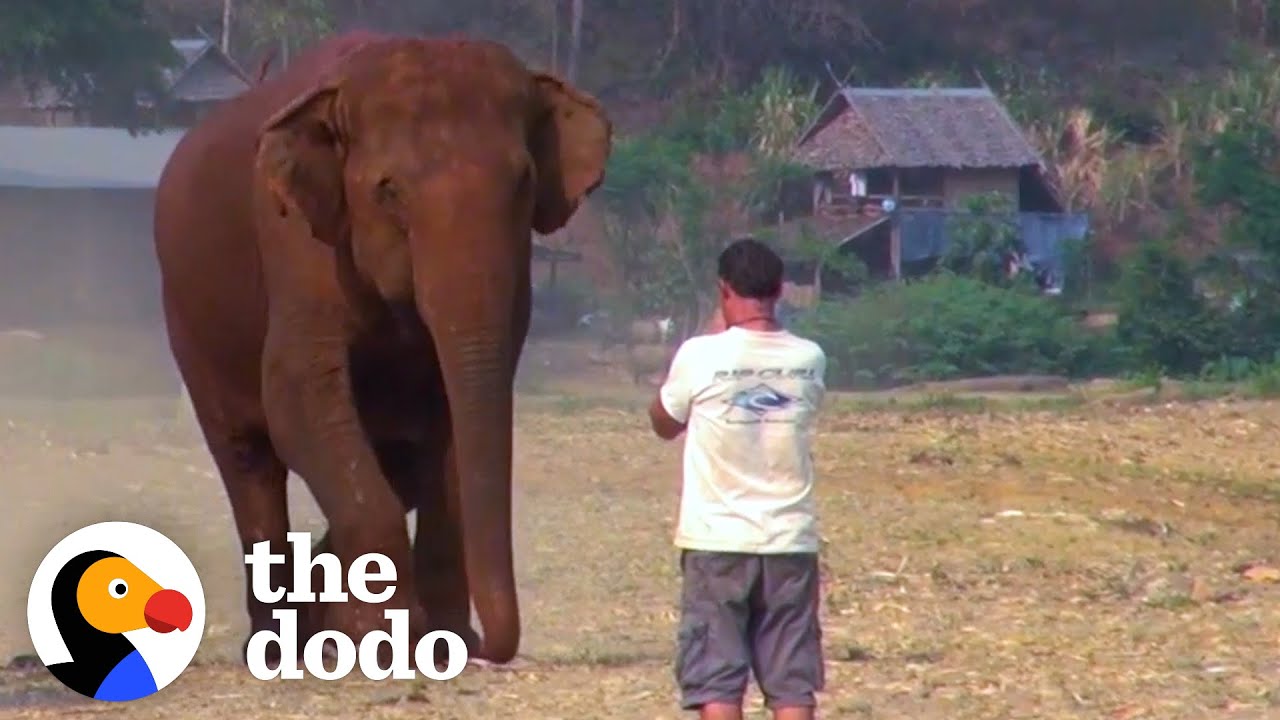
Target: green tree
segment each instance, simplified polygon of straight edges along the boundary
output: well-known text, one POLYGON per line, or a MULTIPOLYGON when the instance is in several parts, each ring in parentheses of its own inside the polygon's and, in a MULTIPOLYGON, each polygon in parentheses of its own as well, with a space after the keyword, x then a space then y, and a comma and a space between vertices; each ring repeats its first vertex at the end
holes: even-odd
POLYGON ((1207 362, 1223 353, 1225 341, 1221 319, 1197 289, 1193 269, 1167 241, 1149 241, 1142 244, 1123 272, 1120 283, 1117 337, 1128 349, 1137 368, 1156 368, 1170 374, 1196 374, 1207 362))
POLYGON ((950 241, 939 262, 941 268, 959 274, 973 276, 992 285, 1008 285, 1011 281, 1006 268, 1008 258, 1025 253, 1011 199, 1003 193, 990 193, 969 198, 961 212, 949 218, 950 241))
POLYGON ((1274 268, 1280 268, 1280 179, 1275 170, 1280 161, 1280 141, 1274 128, 1256 116, 1235 116, 1222 131, 1197 147, 1195 155, 1198 199, 1207 206, 1228 208, 1236 212, 1227 229, 1227 240, 1235 246, 1257 249, 1274 268))
POLYGON ((785 153, 805 120, 814 113, 813 91, 804 92, 791 74, 774 69, 744 95, 727 91, 705 103, 686 101, 666 131, 620 138, 611 154, 605 182, 598 195, 609 218, 607 236, 614 259, 623 276, 626 297, 623 303, 631 313, 673 312, 682 317, 682 327, 697 325, 710 308, 716 257, 731 228, 713 223, 712 208, 724 206, 731 199, 758 212, 771 204, 796 169, 785 161, 785 153), (722 156, 728 153, 744 153, 752 158, 753 173, 739 183, 712 185, 702 182, 693 170, 695 156, 722 156))
POLYGON ((1208 207, 1230 210, 1230 218, 1225 230, 1226 247, 1204 264, 1202 275, 1229 297, 1224 319, 1229 337, 1224 339, 1223 354, 1257 360, 1270 359, 1280 347, 1280 177, 1275 170, 1280 163, 1280 140, 1275 129, 1259 115, 1241 113, 1232 118, 1221 131, 1197 147, 1193 156, 1198 198, 1208 207))
POLYGON ((287 65, 292 53, 334 30, 333 12, 329 0, 243 0, 243 6, 240 10, 245 27, 253 44, 260 45, 279 44, 278 60, 281 66, 287 65))
POLYGON ((606 215, 606 237, 613 260, 623 279, 622 298, 614 298, 615 312, 621 317, 651 313, 676 312, 686 316, 686 323, 696 322, 710 281, 711 265, 717 245, 710 240, 705 220, 712 194, 695 180, 690 167, 692 152, 689 144, 658 135, 646 135, 620 139, 615 146, 599 196, 606 215))
POLYGON ((0 6, 0 80, 20 80, 29 92, 47 83, 73 104, 87 108, 93 121, 136 129, 147 123, 137 101, 141 93, 160 98, 164 85, 163 70, 179 61, 166 32, 154 24, 144 8, 143 0, 5 0, 0 6))

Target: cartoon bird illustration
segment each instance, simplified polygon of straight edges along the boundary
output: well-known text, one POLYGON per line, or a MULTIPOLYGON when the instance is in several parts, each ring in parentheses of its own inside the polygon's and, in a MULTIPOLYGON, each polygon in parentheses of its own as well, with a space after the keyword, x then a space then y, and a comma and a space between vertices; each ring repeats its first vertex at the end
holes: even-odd
POLYGON ((74 557, 59 570, 51 588, 51 601, 54 618, 72 661, 50 665, 49 670, 66 686, 86 696, 108 701, 128 701, 149 695, 158 689, 152 670, 133 644, 123 633, 146 628, 162 633, 188 629, 192 619, 192 605, 182 593, 162 587, 122 556, 108 551, 92 550, 74 557))

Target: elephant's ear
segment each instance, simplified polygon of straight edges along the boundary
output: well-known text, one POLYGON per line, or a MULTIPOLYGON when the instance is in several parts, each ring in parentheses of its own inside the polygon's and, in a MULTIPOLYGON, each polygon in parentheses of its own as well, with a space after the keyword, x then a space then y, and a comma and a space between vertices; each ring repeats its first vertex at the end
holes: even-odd
POLYGON ((576 210, 583 199, 603 182, 607 159, 611 151, 612 125, 603 108, 596 99, 547 74, 535 74, 534 81, 544 110, 533 130, 531 149, 537 172, 537 192, 533 217, 533 228, 541 234, 548 234, 564 226, 576 210))
POLYGON ((270 118, 263 126, 258 138, 256 164, 258 172, 265 181, 273 207, 282 217, 297 212, 305 219, 317 239, 330 244, 342 242, 349 233, 343 179, 344 147, 335 122, 336 85, 324 83, 300 95, 270 118))

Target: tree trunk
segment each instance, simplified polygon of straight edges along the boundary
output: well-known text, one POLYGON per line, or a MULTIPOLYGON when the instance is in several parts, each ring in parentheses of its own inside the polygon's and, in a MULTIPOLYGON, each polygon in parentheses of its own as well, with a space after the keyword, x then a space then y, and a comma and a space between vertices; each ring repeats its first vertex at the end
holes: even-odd
POLYGON ((233 0, 223 0, 222 22, 221 35, 221 49, 224 54, 230 54, 230 32, 233 0))
POLYGON ((550 0, 551 12, 551 50, 550 69, 551 73, 557 74, 559 70, 559 12, 560 0, 550 0))
POLYGON ((584 0, 571 0, 571 32, 569 52, 566 74, 566 78, 569 83, 577 82, 577 76, 581 42, 581 27, 584 8, 584 0))
POLYGON ((726 4, 724 0, 718 0, 714 9, 714 30, 717 80, 723 80, 728 77, 729 62, 727 48, 728 43, 727 38, 728 34, 726 12, 726 4))
POLYGON ((672 7, 672 16, 671 27, 667 42, 658 60, 655 64, 653 74, 656 75, 664 69, 680 40, 682 32, 682 9, 681 0, 673 0, 672 7))

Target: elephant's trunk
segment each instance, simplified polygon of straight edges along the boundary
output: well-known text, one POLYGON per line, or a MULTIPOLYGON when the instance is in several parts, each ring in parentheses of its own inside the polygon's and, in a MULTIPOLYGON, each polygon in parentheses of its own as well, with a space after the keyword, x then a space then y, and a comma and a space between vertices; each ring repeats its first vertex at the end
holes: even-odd
POLYGON ((492 662, 507 662, 515 656, 520 641, 520 624, 512 554, 512 371, 509 360, 513 357, 510 323, 461 330, 449 340, 437 341, 450 405, 459 481, 459 497, 466 576, 483 632, 483 643, 478 656, 492 662))
POLYGON ((472 654, 491 662, 506 663, 516 655, 520 639, 520 622, 512 552, 512 459, 513 375, 528 321, 527 287, 529 278, 528 255, 507 242, 501 251, 487 252, 478 249, 496 242, 492 236, 471 243, 455 235, 452 239, 468 252, 455 252, 453 259, 437 252, 426 262, 414 261, 417 310, 431 330, 439 356, 445 388, 448 395, 459 484, 458 497, 465 568, 469 589, 483 632, 482 646, 472 654))

